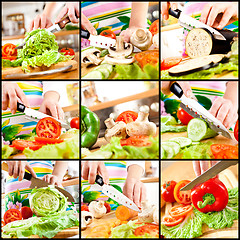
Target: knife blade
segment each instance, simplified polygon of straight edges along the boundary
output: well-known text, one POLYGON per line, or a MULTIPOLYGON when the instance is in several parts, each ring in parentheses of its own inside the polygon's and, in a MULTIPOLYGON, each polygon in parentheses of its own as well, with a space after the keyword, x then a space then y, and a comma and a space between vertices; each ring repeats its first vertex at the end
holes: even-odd
POLYGON ((188 113, 195 118, 199 118, 202 119, 207 122, 210 128, 214 131, 230 139, 232 139, 232 137, 224 125, 217 119, 211 114, 201 105, 196 101, 192 99, 188 98, 183 94, 183 90, 182 89, 178 83, 174 82, 170 87, 170 91, 174 93, 181 101, 181 102, 180 106, 188 113))
POLYGON ((226 169, 227 168, 233 165, 235 165, 239 162, 237 160, 233 161, 224 161, 224 160, 219 162, 212 167, 210 168, 201 175, 197 177, 192 181, 188 184, 184 186, 184 187, 179 190, 182 191, 187 191, 192 189, 198 184, 204 183, 206 181, 215 176, 219 173, 226 169))
POLYGON ((226 40, 226 39, 220 32, 213 28, 191 17, 187 15, 182 13, 182 11, 178 9, 174 10, 173 11, 170 7, 169 12, 169 14, 174 17, 178 19, 179 19, 179 24, 183 27, 189 30, 191 30, 194 28, 205 28, 209 30, 212 34, 215 39, 222 40, 226 40))
POLYGON ((66 130, 70 129, 70 126, 66 123, 59 120, 53 117, 48 115, 35 110, 27 107, 24 104, 17 102, 17 110, 24 113, 26 118, 32 121, 36 121, 37 122, 41 119, 43 118, 50 117, 54 119, 60 123, 62 127, 68 129, 66 130))
POLYGON ((111 198, 122 205, 123 205, 135 211, 141 212, 141 211, 133 201, 128 198, 123 194, 113 187, 109 185, 104 184, 103 179, 101 176, 97 175, 96 178, 95 182, 101 186, 102 187, 102 191, 103 193, 111 198))
MULTIPOLYGON (((48 185, 52 185, 51 184, 38 178, 33 177, 32 174, 29 173, 25 171, 24 177, 23 178, 27 180, 31 181, 31 183, 30 188, 32 189, 36 187, 37 188, 47 187, 48 185)), ((55 186, 54 186, 57 190, 61 192, 65 197, 67 197, 69 202, 75 202, 74 198, 73 197, 70 193, 63 189, 59 187, 55 186)), ((4 161, 2 164, 2 169, 6 171, 8 171, 8 166, 4 161)))

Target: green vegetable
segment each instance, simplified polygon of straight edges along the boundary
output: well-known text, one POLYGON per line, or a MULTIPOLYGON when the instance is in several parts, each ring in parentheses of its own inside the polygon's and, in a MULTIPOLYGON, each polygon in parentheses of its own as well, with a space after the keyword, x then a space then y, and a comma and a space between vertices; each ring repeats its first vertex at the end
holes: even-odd
POLYGON ((173 116, 161 116, 161 133, 168 132, 183 132, 187 130, 187 127, 185 126, 175 126, 178 124, 176 120, 173 116))
POLYGON ((170 147, 174 150, 174 156, 178 154, 180 150, 180 146, 177 142, 173 142, 169 141, 167 142, 162 142, 161 146, 164 148, 165 146, 170 147))
POLYGON ((178 124, 176 120, 173 116, 161 116, 161 124, 170 125, 177 125, 178 124))
POLYGON ((21 59, 11 60, 13 61, 6 59, 2 59, 2 67, 16 67, 21 66, 21 65, 23 61, 22 57, 21 59))
POLYGON ((194 141, 198 141, 209 138, 217 136, 217 133, 210 128, 209 128, 207 124, 204 120, 196 118, 190 120, 187 126, 187 129, 188 137, 194 141))
POLYGON ((100 121, 97 115, 91 111, 86 107, 85 106, 81 106, 81 147, 84 147, 89 148, 94 145, 94 144, 97 140, 100 128, 100 121))
POLYGON ((176 138, 171 138, 169 141, 175 142, 179 144, 181 148, 188 146, 190 146, 192 144, 192 140, 188 138, 184 137, 174 137, 176 138))
POLYGON ((30 196, 29 201, 31 210, 39 217, 54 216, 56 216, 60 214, 65 212, 67 207, 67 198, 52 185, 47 186, 49 187, 37 188, 33 189, 30 196))
POLYGON ((161 147, 161 159, 166 159, 166 155, 167 157, 166 152, 162 146, 161 147))
POLYGON ((18 152, 18 151, 17 149, 13 147, 9 147, 9 145, 3 145, 2 148, 2 159, 7 159, 12 155, 18 152))
POLYGON ((21 238, 28 237, 32 235, 38 235, 39 237, 43 237, 52 238, 59 232, 67 228, 69 228, 75 226, 79 226, 79 221, 76 216, 73 215, 73 211, 68 211, 62 213, 57 216, 37 217, 33 217, 23 220, 19 220, 11 222, 5 225, 2 229, 2 237, 5 238, 21 238))

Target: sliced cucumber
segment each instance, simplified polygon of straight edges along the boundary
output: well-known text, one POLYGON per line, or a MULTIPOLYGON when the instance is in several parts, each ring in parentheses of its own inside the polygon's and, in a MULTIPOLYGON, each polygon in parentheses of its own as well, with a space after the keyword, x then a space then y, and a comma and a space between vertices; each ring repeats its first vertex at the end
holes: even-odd
POLYGON ((181 148, 183 148, 187 146, 190 146, 192 144, 192 140, 188 138, 184 137, 176 137, 169 140, 169 141, 178 143, 179 144, 181 148))
POLYGON ((175 154, 173 155, 177 155, 179 153, 180 149, 180 144, 176 143, 178 142, 174 142, 168 141, 170 142, 164 142, 163 141, 162 146, 166 145, 172 147, 173 149, 175 154))
POLYGON ((193 118, 195 119, 190 120, 188 124, 187 129, 188 138, 196 142, 204 139, 207 138, 215 137, 217 134, 217 133, 208 127, 207 123, 203 120, 198 118, 193 118))
POLYGON ((167 160, 168 159, 172 159, 174 157, 175 153, 174 149, 170 146, 168 145, 161 145, 164 150, 165 150, 167 160))
POLYGON ((102 72, 98 71, 97 71, 93 70, 95 71, 90 72, 83 77, 81 78, 84 79, 104 79, 104 74, 102 72))
POLYGON ((111 74, 113 70, 113 65, 109 64, 103 64, 99 66, 94 69, 94 71, 99 71, 103 73, 104 77, 104 79, 108 79, 111 74))
POLYGON ((177 125, 178 124, 176 120, 173 116, 161 116, 161 123, 167 125, 177 125))
POLYGON ((164 149, 163 149, 161 145, 161 159, 166 159, 166 153, 164 149))

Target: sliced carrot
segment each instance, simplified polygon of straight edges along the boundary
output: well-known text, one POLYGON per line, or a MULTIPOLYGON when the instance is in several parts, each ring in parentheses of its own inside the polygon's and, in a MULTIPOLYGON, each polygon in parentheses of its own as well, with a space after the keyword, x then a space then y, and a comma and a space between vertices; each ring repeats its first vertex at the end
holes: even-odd
POLYGON ((118 219, 122 221, 126 221, 138 215, 138 212, 128 208, 124 206, 119 206, 116 210, 115 214, 117 218, 118 219))

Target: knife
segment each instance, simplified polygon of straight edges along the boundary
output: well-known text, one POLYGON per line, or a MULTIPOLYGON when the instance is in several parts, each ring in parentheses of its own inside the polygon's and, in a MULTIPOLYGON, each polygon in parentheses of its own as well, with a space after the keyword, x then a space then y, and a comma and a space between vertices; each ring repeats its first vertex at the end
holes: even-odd
POLYGON ((233 165, 235 165, 239 162, 236 160, 234 161, 221 161, 216 164, 212 167, 206 171, 201 175, 197 177, 192 181, 188 184, 184 186, 184 187, 179 190, 181 191, 187 191, 192 189, 198 184, 204 183, 206 181, 215 176, 222 171, 227 168, 233 165))
POLYGON ((141 212, 141 211, 133 201, 128 198, 123 194, 117 190, 113 187, 109 185, 104 184, 103 179, 101 176, 97 175, 96 178, 95 182, 101 186, 102 187, 102 191, 103 193, 111 198, 122 205, 123 205, 135 211, 141 212))
POLYGON ((61 121, 53 117, 46 114, 40 112, 36 110, 26 107, 24 104, 17 102, 17 110, 24 113, 26 115, 25 118, 29 119, 29 120, 38 122, 39 120, 43 118, 50 117, 54 119, 60 123, 62 127, 68 130, 71 127, 68 124, 61 121))
MULTIPOLYGON (((47 29, 46 30, 52 33, 59 31, 63 28, 64 28, 67 23, 71 21, 70 20, 68 16, 64 18, 58 23, 53 25, 47 29)), ((21 44, 14 49, 22 49, 26 44, 26 42, 25 42, 21 44)), ((34 35, 29 38, 29 39, 33 37, 34 35)))
POLYGON ((180 107, 182 108, 188 113, 195 118, 199 118, 202 119, 207 122, 210 128, 219 134, 220 134, 227 138, 232 139, 232 138, 226 127, 217 119, 211 114, 201 105, 196 101, 192 99, 188 98, 183 94, 183 90, 177 82, 175 82, 170 86, 170 91, 174 93, 181 101, 180 107))
POLYGON ((182 13, 182 11, 178 9, 174 10, 173 11, 170 7, 169 12, 169 14, 174 17, 178 19, 179 19, 179 24, 183 27, 189 30, 191 30, 194 28, 205 28, 209 30, 212 34, 215 39, 222 40, 226 40, 226 39, 220 32, 213 28, 191 17, 182 13))
MULTIPOLYGON (((23 178, 27 180, 31 181, 31 184, 29 188, 33 189, 34 188, 36 187, 37 188, 47 187, 48 185, 52 185, 51 184, 38 178, 33 177, 31 174, 25 171, 24 177, 23 178)), ((67 197, 69 202, 75 202, 74 198, 73 197, 70 193, 63 189, 59 187, 55 186, 54 186, 57 190, 61 192, 65 197, 67 197)), ((4 161, 2 164, 2 170, 8 171, 8 166, 4 161)))

